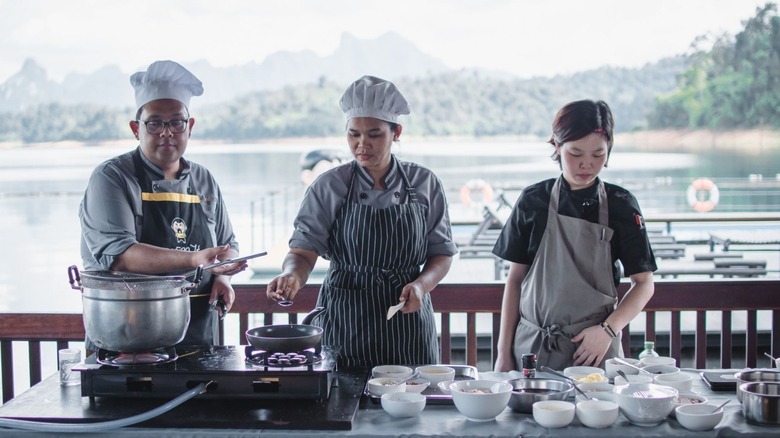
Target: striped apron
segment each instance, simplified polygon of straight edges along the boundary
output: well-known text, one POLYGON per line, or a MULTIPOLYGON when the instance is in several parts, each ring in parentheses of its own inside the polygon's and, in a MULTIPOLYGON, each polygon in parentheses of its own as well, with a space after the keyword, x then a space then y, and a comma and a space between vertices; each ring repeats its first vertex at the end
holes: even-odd
MULTIPOLYGON (((543 365, 559 370, 573 365, 573 355, 578 346, 569 340, 585 328, 601 323, 616 307, 617 295, 613 280, 610 242, 614 231, 608 227, 608 204, 603 182, 599 181, 598 193, 599 211, 599 223, 558 214, 558 207, 562 176, 553 185, 549 206, 547 225, 534 260, 521 286, 520 312, 521 318, 515 333, 514 354, 517 365, 523 353, 536 353, 538 368, 543 365)), ((609 346, 605 359, 617 356, 623 357, 619 333, 609 346)))
MULTIPOLYGON (((404 183, 407 194, 406 203, 380 209, 347 201, 340 209, 329 235, 330 266, 320 291, 317 304, 327 309, 317 318, 324 331, 323 344, 339 351, 339 364, 345 366, 362 366, 369 367, 382 364, 429 364, 438 362, 439 350, 433 310, 429 294, 424 294, 420 311, 408 314, 398 313, 388 321, 386 317, 388 307, 398 303, 402 288, 419 275, 421 265, 426 262, 427 246, 426 206, 418 203, 416 194, 400 164, 399 173, 404 183)), ((352 194, 357 168, 355 162, 347 194, 352 194)))

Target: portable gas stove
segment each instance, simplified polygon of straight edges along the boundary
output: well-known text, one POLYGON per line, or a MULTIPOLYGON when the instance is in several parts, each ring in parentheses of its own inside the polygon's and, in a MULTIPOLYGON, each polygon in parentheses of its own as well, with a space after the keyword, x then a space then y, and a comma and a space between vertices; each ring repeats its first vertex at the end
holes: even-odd
POLYGON ((272 353, 253 350, 251 346, 216 346, 211 348, 170 348, 163 351, 137 354, 125 354, 100 351, 88 357, 83 365, 73 369, 81 373, 82 396, 88 396, 92 402, 96 397, 174 398, 204 382, 212 382, 199 398, 304 399, 326 400, 335 381, 336 356, 327 346, 318 351, 313 349, 295 353, 272 353))

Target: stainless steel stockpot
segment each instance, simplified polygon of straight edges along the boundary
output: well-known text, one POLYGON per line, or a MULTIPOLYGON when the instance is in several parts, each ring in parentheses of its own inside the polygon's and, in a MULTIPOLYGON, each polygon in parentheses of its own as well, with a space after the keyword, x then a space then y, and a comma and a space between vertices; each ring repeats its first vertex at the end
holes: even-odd
POLYGON ((76 266, 69 266, 68 273, 71 288, 82 291, 83 319, 86 333, 96 346, 106 350, 130 353, 143 352, 175 345, 184 338, 190 321, 190 302, 189 291, 198 286, 203 270, 198 269, 192 282, 183 276, 162 276, 144 275, 113 271, 91 271, 79 272, 76 266))
POLYGON ((774 382, 751 382, 741 384, 739 387, 742 393, 742 409, 744 417, 748 422, 766 425, 780 425, 780 383, 774 382))

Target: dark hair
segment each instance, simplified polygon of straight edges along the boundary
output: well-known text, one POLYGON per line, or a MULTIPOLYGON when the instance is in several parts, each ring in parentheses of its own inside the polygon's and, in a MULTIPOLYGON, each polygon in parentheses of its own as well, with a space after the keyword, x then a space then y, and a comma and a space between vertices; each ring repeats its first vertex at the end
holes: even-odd
MULTIPOLYGON (((395 132, 396 130, 400 124, 379 119, 376 119, 385 122, 389 127, 391 132, 395 132)), ((348 129, 348 123, 347 121, 347 125, 344 127, 348 129)))
POLYGON ((321 161, 333 161, 337 159, 342 162, 347 160, 349 158, 342 151, 333 149, 317 149, 308 152, 300 158, 300 164, 301 170, 312 170, 317 163, 321 161))
MULTIPOLYGON (((552 124, 553 134, 548 142, 555 148, 567 142, 575 141, 599 130, 606 137, 608 148, 608 157, 611 152, 614 139, 613 135, 614 121, 610 107, 603 101, 581 100, 567 104, 558 111, 552 124)), ((554 151, 551 158, 555 161, 560 163, 560 156, 554 151)))

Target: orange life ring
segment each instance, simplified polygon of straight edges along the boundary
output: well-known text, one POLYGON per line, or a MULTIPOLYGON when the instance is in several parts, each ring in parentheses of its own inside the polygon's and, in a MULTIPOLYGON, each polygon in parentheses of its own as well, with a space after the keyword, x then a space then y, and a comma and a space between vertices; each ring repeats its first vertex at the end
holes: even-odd
POLYGON ((712 180, 705 178, 698 178, 691 183, 687 190, 686 196, 689 204, 696 212, 707 212, 713 210, 719 201, 719 189, 712 180))
POLYGON ((466 182, 460 189, 460 198, 462 203, 467 206, 471 205, 472 201, 472 195, 474 191, 481 193, 482 197, 482 203, 486 204, 492 201, 494 193, 492 187, 482 179, 473 179, 466 182))

